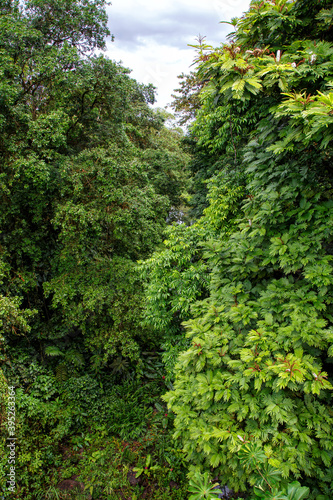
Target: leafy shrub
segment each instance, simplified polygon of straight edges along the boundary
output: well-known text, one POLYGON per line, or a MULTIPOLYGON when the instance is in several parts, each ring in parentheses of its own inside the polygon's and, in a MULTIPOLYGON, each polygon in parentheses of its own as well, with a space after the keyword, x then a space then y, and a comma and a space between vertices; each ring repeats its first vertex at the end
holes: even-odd
POLYGON ((106 424, 110 433, 128 439, 133 439, 142 435, 146 429, 149 420, 153 413, 155 397, 159 394, 161 389, 159 383, 153 382, 142 385, 140 381, 124 381, 123 384, 113 384, 112 380, 105 383, 103 388, 98 384, 97 380, 88 375, 71 379, 64 383, 66 398, 72 409, 79 427, 85 426, 88 422, 92 424, 106 424), (83 419, 79 419, 83 414, 83 419))

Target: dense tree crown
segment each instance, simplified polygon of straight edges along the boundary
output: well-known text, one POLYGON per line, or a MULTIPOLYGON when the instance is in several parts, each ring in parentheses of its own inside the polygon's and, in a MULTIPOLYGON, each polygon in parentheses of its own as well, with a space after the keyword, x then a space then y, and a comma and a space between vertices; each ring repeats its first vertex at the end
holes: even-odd
POLYGON ((183 182, 180 174, 187 159, 177 144, 177 132, 163 129, 163 115, 150 109, 147 104, 154 101, 152 86, 144 87, 129 77, 127 70, 102 56, 81 57, 96 48, 104 48, 104 36, 109 34, 103 1, 91 2, 33 1, 22 4, 7 4, 1 15, 1 119, 2 191, 1 230, 5 296, 21 297, 23 308, 35 311, 36 316, 30 338, 41 341, 66 338, 71 331, 84 336, 84 343, 93 350, 109 345, 112 352, 122 344, 128 355, 136 348, 132 340, 136 333, 131 324, 140 313, 140 288, 133 274, 136 260, 147 255, 159 242, 168 212, 179 205, 183 182), (136 310, 131 320, 125 311, 117 313, 118 306, 136 310))
MULTIPOLYGON (((105 0, 0 1, 0 129, 0 204, 0 331, 2 373, 0 379, 18 387, 17 401, 18 427, 21 439, 21 476, 17 498, 37 498, 31 493, 45 481, 31 479, 37 470, 26 457, 35 453, 40 457, 41 470, 48 468, 50 445, 59 454, 60 442, 91 424, 83 418, 81 402, 88 397, 84 389, 79 393, 76 406, 68 402, 69 384, 90 387, 97 397, 96 380, 102 389, 106 375, 114 374, 114 384, 122 367, 131 367, 134 376, 142 365, 141 351, 156 349, 156 333, 142 325, 143 291, 136 260, 146 258, 159 244, 171 212, 176 214, 180 206, 186 176, 184 171, 188 156, 180 147, 181 130, 165 128, 166 112, 149 107, 154 101, 154 87, 140 84, 130 77, 129 70, 101 55, 108 32, 105 0)), ((1 464, 1 484, 6 485, 6 464, 1 464)), ((1 398, 2 423, 5 427, 5 401, 1 398)), ((115 411, 109 408, 101 420, 109 418, 115 411)))

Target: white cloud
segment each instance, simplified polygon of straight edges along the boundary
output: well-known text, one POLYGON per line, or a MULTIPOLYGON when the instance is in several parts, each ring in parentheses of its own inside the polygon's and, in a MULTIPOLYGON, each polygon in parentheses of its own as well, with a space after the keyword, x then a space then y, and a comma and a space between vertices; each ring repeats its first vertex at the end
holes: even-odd
POLYGON ((163 107, 171 101, 171 94, 178 85, 177 75, 183 72, 188 73, 195 54, 195 50, 187 46, 188 43, 195 44, 195 38, 200 34, 206 36, 206 42, 215 46, 223 42, 231 27, 218 23, 222 20, 230 21, 231 17, 238 17, 249 8, 250 0, 173 0, 113 0, 112 5, 108 10, 110 31, 115 35, 115 42, 108 44, 107 54, 111 59, 122 62, 124 66, 132 69, 132 76, 140 82, 145 83, 151 83, 158 88, 157 105, 163 107))

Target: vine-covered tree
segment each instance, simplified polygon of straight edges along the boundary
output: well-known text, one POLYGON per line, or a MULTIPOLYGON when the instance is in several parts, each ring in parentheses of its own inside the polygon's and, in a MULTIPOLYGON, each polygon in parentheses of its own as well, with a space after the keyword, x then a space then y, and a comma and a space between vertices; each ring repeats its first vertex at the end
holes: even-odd
POLYGON ((253 443, 264 452, 269 466, 280 473, 280 494, 283 499, 284 481, 299 478, 312 488, 312 498, 330 499, 332 492, 331 460, 333 455, 332 428, 332 332, 332 229, 333 213, 332 190, 332 104, 333 47, 331 43, 331 2, 275 1, 252 1, 249 12, 235 22, 235 30, 227 43, 216 49, 198 47, 198 80, 209 80, 201 92, 201 105, 190 133, 198 152, 214 162, 217 154, 221 161, 208 183, 208 206, 196 224, 183 230, 180 243, 177 228, 170 232, 165 251, 153 255, 146 267, 150 280, 147 286, 147 319, 152 325, 168 327, 161 323, 160 309, 168 312, 163 317, 172 325, 172 316, 186 319, 188 349, 179 356, 174 372, 174 389, 165 396, 169 406, 176 414, 175 437, 181 440, 192 471, 212 468, 221 481, 239 491, 255 481, 258 473, 255 461, 245 469, 239 452, 244 443, 253 443), (187 287, 190 274, 194 289, 189 295, 187 287), (209 293, 202 296, 202 283, 209 293))

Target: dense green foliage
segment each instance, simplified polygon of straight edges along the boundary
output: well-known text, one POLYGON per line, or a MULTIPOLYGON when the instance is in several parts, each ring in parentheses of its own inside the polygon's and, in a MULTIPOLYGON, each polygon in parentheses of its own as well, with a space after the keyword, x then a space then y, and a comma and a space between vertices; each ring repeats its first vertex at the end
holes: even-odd
POLYGON ((184 499, 188 471, 190 499, 214 499, 227 484, 236 494, 269 500, 330 500, 333 492, 333 396, 333 208, 332 193, 333 81, 332 2, 325 0, 253 0, 247 14, 231 22, 234 30, 220 47, 210 47, 201 37, 198 41, 195 72, 184 76, 174 108, 192 121, 185 139, 179 129, 166 127, 167 112, 153 109, 154 89, 132 80, 128 70, 99 54, 109 34, 104 0, 8 0, 0 3, 0 153, 1 157, 0 184, 0 426, 4 460, 0 465, 0 483, 6 498, 81 498, 184 499), (20 444, 17 460, 17 483, 14 495, 6 489, 8 386, 16 386, 16 436, 20 444), (56 488, 69 481, 85 491, 67 493, 56 488), (182 203, 189 200, 190 215, 182 203))
MULTIPOLYGON (((102 56, 82 58, 80 54, 98 47, 103 49, 102 37, 107 31, 101 2, 77 4, 69 2, 73 11, 68 13, 72 20, 75 9, 80 9, 73 26, 59 16, 57 27, 49 20, 67 8, 62 2, 28 2, 24 9, 14 4, 1 15, 2 92, 1 96, 2 156, 1 233, 3 268, 3 295, 17 297, 25 310, 34 309, 38 315, 29 334, 29 342, 43 342, 57 340, 57 345, 71 333, 84 338, 84 344, 92 350, 101 349, 107 342, 111 354, 119 348, 131 357, 138 348, 134 340, 135 335, 142 335, 135 325, 140 315, 140 286, 133 267, 138 258, 147 256, 159 242, 168 212, 179 205, 185 178, 180 176, 187 158, 179 149, 179 133, 163 128, 163 116, 152 111, 147 104, 154 99, 152 89, 138 84, 128 76, 128 71, 102 56), (13 35, 10 40, 5 35, 10 25, 13 35)), ((11 341, 15 343, 15 331, 8 331, 11 341)))
MULTIPOLYGON (((17 437, 20 442, 20 452, 17 457, 17 498, 35 498, 37 493, 60 480, 61 446, 82 433, 87 434, 102 425, 107 426, 109 434, 132 440, 145 435, 152 423, 154 404, 160 397, 162 376, 158 354, 149 356, 146 351, 159 351, 159 334, 142 325, 143 288, 136 261, 148 257, 161 241, 168 217, 177 217, 186 180, 184 169, 189 156, 180 149, 181 130, 165 128, 166 112, 149 107, 154 101, 154 87, 141 85, 131 78, 127 69, 94 52, 105 48, 105 36, 109 35, 104 1, 31 0, 24 2, 1 2, 0 31, 1 82, 0 87, 1 166, 0 177, 0 258, 1 392, 2 446, 6 438, 6 383, 16 386, 17 437), (125 385, 118 385, 125 375, 128 379, 125 385), (146 402, 143 391, 151 395, 146 402)), ((5 489, 7 469, 6 459, 1 465, 1 484, 5 489)))
POLYGON ((269 464, 280 472, 280 481, 295 478, 310 486, 313 498, 330 499, 333 491, 331 464, 333 453, 332 430, 332 333, 332 146, 332 93, 333 49, 327 24, 332 6, 330 2, 253 1, 245 17, 234 21, 235 31, 230 37, 230 43, 215 49, 202 43, 197 46, 198 80, 206 82, 201 93, 201 106, 190 129, 190 136, 195 145, 197 161, 203 158, 202 177, 206 177, 206 164, 210 157, 212 166, 219 156, 217 170, 210 172, 206 208, 202 217, 191 227, 183 228, 180 246, 178 228, 171 230, 164 252, 155 254, 148 263, 150 274, 147 317, 152 325, 160 327, 160 301, 164 300, 163 310, 185 319, 189 348, 179 356, 175 369, 174 389, 165 396, 169 408, 176 413, 175 438, 180 438, 192 471, 213 469, 222 482, 240 491, 257 482, 258 469, 244 467, 239 451, 243 442, 255 443, 263 452, 269 464), (303 30, 308 25, 311 4, 311 30, 303 30), (173 266, 165 265, 171 254, 173 266), (190 275, 193 291, 188 295, 190 275), (186 263, 182 246, 187 248, 186 263), (157 300, 156 288, 162 293, 157 300), (202 297, 202 281, 206 292, 202 297))

